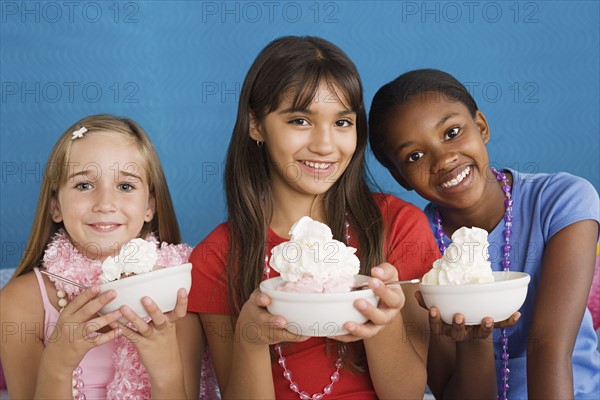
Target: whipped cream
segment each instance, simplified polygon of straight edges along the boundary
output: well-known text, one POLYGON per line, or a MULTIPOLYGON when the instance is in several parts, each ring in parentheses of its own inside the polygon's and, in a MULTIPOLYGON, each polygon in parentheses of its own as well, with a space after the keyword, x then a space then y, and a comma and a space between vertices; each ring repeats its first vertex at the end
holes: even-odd
POLYGON ((103 283, 109 282, 115 280, 131 275, 136 275, 144 273, 151 272, 157 263, 158 257, 156 243, 150 242, 140 238, 136 238, 125 244, 121 249, 118 255, 109 257, 103 262, 102 267, 103 274, 99 277, 103 283))
POLYGON ((462 227, 452 234, 452 243, 445 251, 441 259, 437 260, 433 263, 433 268, 423 276, 422 283, 428 285, 454 285, 487 283, 495 281, 492 273, 491 264, 488 260, 488 232, 482 229, 475 227, 472 228, 462 227))
POLYGON ((278 290, 304 292, 331 293, 346 292, 350 290, 354 283, 354 277, 360 270, 360 261, 355 254, 356 249, 334 239, 330 227, 306 216, 296 222, 290 230, 291 240, 273 247, 270 262, 271 268, 280 273, 283 283, 278 290))

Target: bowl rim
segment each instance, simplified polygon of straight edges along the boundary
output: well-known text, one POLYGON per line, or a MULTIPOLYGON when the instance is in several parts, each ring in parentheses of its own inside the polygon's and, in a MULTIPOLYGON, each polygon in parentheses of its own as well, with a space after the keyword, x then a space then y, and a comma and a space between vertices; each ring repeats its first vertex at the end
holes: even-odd
POLYGON ((155 280, 163 275, 170 275, 179 272, 185 272, 192 269, 192 264, 188 262, 178 265, 170 266, 146 273, 141 274, 100 284, 100 290, 101 292, 112 289, 117 290, 123 287, 130 286, 138 283, 147 281, 151 279, 155 280))
POLYGON ((492 273, 495 277, 504 274, 514 275, 508 279, 497 280, 493 282, 477 284, 445 285, 438 285, 426 284, 421 281, 419 284, 419 289, 423 292, 431 292, 442 293, 446 292, 453 293, 459 293, 457 289, 463 289, 467 288, 471 291, 496 290, 508 287, 515 287, 526 286, 529 284, 531 277, 528 273, 519 271, 493 271, 492 273))
MULTIPOLYGON (((295 292, 280 291, 274 288, 284 279, 279 276, 263 280, 259 286, 260 291, 270 296, 271 298, 279 300, 296 301, 301 301, 306 303, 315 302, 328 302, 338 300, 346 300, 353 299, 377 297, 372 289, 368 289, 338 293, 317 293, 295 292)), ((368 280, 370 277, 365 275, 357 274, 356 276, 360 279, 364 279, 368 280)))

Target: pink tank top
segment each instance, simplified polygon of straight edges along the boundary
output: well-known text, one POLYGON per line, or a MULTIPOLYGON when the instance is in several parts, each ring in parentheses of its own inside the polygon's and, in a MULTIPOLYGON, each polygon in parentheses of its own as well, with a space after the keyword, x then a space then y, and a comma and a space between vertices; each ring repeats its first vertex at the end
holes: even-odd
MULTIPOLYGON (((115 348, 115 343, 112 341, 103 345, 94 348, 86 354, 80 364, 80 366, 83 372, 81 378, 85 385, 83 391, 88 400, 106 398, 106 387, 113 377, 114 372, 112 356, 115 348)), ((59 313, 50 302, 48 296, 41 274, 36 267, 34 271, 38 281, 43 302, 44 310, 44 345, 53 339, 52 335, 59 317, 59 313)))

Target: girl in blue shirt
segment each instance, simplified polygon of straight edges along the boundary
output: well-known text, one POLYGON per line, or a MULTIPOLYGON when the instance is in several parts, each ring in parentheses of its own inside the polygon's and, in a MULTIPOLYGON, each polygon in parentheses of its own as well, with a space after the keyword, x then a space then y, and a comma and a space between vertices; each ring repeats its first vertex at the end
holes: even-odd
POLYGON ((586 307, 594 270, 595 249, 599 234, 600 210, 598 195, 593 186, 583 179, 565 173, 551 174, 524 174, 511 169, 497 170, 490 165, 486 145, 490 137, 490 130, 486 119, 465 87, 452 76, 442 71, 427 69, 408 72, 382 87, 374 97, 369 116, 370 144, 377 158, 404 188, 414 190, 430 202, 425 210, 440 249, 449 244, 452 233, 462 226, 483 228, 489 232, 489 252, 493 270, 509 269, 529 273, 531 277, 527 298, 521 310, 522 318, 516 323, 519 313, 496 327, 505 327, 504 336, 499 328, 493 331, 493 341, 487 339, 493 327, 491 318, 483 319, 481 326, 466 328, 462 315, 455 314, 452 325, 443 324, 436 309, 430 309, 430 322, 433 333, 452 336, 454 340, 441 340, 441 336, 431 338, 427 381, 436 397, 481 398, 496 397, 518 399, 531 397, 547 399, 600 398, 600 360, 590 314, 586 307))

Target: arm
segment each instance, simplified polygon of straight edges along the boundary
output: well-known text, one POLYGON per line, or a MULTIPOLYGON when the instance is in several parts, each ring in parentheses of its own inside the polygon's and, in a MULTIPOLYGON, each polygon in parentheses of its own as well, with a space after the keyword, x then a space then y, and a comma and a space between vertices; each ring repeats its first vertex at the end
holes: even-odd
POLYGON ((201 325, 197 314, 189 313, 176 323, 176 332, 182 361, 186 394, 188 399, 198 399, 199 393, 201 364, 204 347, 204 339, 201 325))
POLYGON ((93 287, 83 292, 65 307, 49 340, 48 345, 44 347, 44 310, 41 297, 31 294, 40 292, 35 274, 31 273, 16 279, 0 292, 0 299, 2 306, 2 330, 3 338, 1 355, 11 398, 72 398, 72 372, 91 348, 108 342, 120 334, 120 330, 111 330, 91 340, 87 335, 116 321, 122 315, 117 311, 94 318, 99 310, 114 298, 114 292, 107 292, 96 298, 98 287, 93 287), (33 362, 34 367, 32 372, 31 366, 33 362))
MULTIPOLYGON (((429 312, 429 325, 431 330, 428 365, 428 383, 436 398, 453 399, 495 399, 497 395, 496 374, 493 343, 491 335, 493 327, 501 328, 515 325, 520 316, 520 312, 516 312, 507 320, 494 324, 492 318, 487 317, 482 320, 481 325, 473 326, 465 326, 462 314, 454 314, 452 325, 443 323, 436 308, 432 307, 429 312), (472 385, 475 380, 478 385, 472 385)), ((416 295, 422 307, 426 307, 419 291, 416 295)))
MULTIPOLYGON (((348 331, 348 335, 338 336, 335 340, 346 341, 363 340, 367 357, 371 379, 378 397, 383 398, 422 398, 424 392, 426 377, 425 365, 424 361, 427 350, 427 338, 417 333, 419 322, 413 319, 415 314, 408 312, 404 314, 399 312, 406 306, 404 294, 400 286, 386 286, 381 282, 397 280, 397 270, 390 263, 385 263, 372 270, 372 275, 379 279, 371 279, 369 285, 380 298, 379 305, 375 307, 369 303, 361 300, 355 301, 355 307, 371 321, 361 325, 351 322, 344 324, 344 328, 348 331)), ((419 315, 426 315, 423 309, 419 315)))
POLYGON ((592 220, 583 220, 563 228, 550 239, 545 248, 542 264, 542 273, 533 312, 533 322, 530 328, 527 353, 528 395, 530 399, 572 399, 574 394, 573 388, 572 353, 586 306, 594 271, 596 241, 598 236, 598 223, 592 220))
POLYGON ((405 302, 401 312, 394 321, 380 333, 371 339, 366 339, 364 342, 368 360, 370 373, 379 398, 423 398, 426 381, 425 361, 427 357, 427 349, 428 339, 427 330, 426 311, 420 308, 413 296, 416 285, 402 285, 405 296, 405 302))
POLYGON ((227 315, 205 314, 200 314, 201 320, 212 356, 218 382, 224 399, 247 398, 275 399, 275 397, 269 345, 286 341, 301 341, 309 338, 295 335, 283 328, 286 324, 285 319, 268 313, 265 308, 270 303, 270 298, 257 290, 251 296, 249 300, 245 303, 234 327, 231 317, 227 315))

